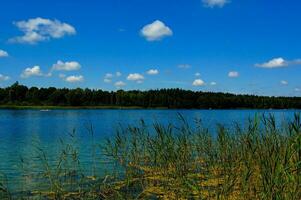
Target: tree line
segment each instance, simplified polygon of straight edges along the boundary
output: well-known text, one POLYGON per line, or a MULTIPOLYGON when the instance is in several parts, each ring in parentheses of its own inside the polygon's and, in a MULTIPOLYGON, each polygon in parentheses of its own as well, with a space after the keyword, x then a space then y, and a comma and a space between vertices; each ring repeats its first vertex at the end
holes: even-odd
POLYGON ((12 105, 17 106, 118 106, 127 107, 134 106, 148 108, 162 107, 169 108, 184 108, 193 109, 191 108, 210 109, 251 108, 266 109, 271 108, 280 109, 297 108, 301 109, 301 97, 273 97, 250 95, 238 95, 227 93, 219 93, 196 91, 177 89, 162 89, 143 91, 136 90, 126 91, 122 90, 114 91, 109 91, 85 89, 78 88, 74 89, 49 87, 49 88, 26 87, 17 82, 10 86, 5 88, 0 88, 0 105, 4 106, 8 106, 12 105))

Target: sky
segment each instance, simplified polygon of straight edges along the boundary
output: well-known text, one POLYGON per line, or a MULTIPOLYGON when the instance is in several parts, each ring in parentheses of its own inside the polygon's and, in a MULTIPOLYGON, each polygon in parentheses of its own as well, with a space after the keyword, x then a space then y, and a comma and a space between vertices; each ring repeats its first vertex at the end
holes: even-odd
POLYGON ((273 96, 301 96, 301 28, 300 24, 301 14, 301 1, 297 0, 180 0, 76 0, 28 0, 24 1, 10 0, 1 3, 0 12, 0 87, 6 87, 17 81, 28 86, 47 87, 89 88, 93 89, 114 90, 122 89, 127 90, 137 89, 142 90, 166 88, 180 88, 198 91, 229 92, 237 94, 249 94, 273 96))

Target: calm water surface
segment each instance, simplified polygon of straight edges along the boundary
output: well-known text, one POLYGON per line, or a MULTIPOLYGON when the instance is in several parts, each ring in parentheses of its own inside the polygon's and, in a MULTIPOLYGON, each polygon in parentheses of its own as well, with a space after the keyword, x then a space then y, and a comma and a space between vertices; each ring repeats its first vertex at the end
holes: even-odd
POLYGON ((195 119, 201 119, 204 125, 213 131, 217 123, 228 125, 237 122, 243 125, 249 117, 254 117, 256 113, 273 113, 279 123, 284 120, 292 118, 294 114, 301 110, 111 110, 107 110, 53 110, 46 112, 35 110, 0 110, 0 172, 4 173, 9 177, 15 177, 19 176, 18 171, 20 161, 20 157, 32 157, 35 151, 34 144, 38 143, 50 154, 54 155, 59 148, 59 140, 68 138, 69 132, 76 131, 80 146, 81 152, 82 162, 89 166, 89 155, 91 151, 89 144, 91 144, 91 136, 88 134, 87 127, 92 125, 94 130, 95 140, 100 143, 105 139, 112 136, 119 125, 125 126, 129 124, 136 125, 142 118, 149 125, 155 122, 158 122, 166 124, 170 123, 177 124, 181 123, 178 116, 179 113, 187 119, 192 125, 195 119))

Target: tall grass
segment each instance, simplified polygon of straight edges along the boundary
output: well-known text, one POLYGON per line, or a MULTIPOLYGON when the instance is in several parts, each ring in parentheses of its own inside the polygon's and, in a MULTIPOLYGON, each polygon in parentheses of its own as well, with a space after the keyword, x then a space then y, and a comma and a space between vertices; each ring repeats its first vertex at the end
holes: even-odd
POLYGON ((148 130, 142 120, 140 127, 130 127, 117 133, 114 139, 108 140, 106 148, 107 156, 114 159, 117 165, 123 173, 119 186, 125 199, 144 198, 150 198, 157 197, 165 199, 177 198, 188 199, 301 199, 301 153, 301 126, 300 115, 295 115, 294 120, 286 123, 286 127, 278 127, 273 116, 254 117, 244 129, 237 125, 229 129, 219 124, 216 137, 199 123, 192 129, 184 119, 181 127, 175 127, 171 125, 165 126, 154 124, 154 131, 148 130))
POLYGON ((119 127, 114 136, 107 140, 105 144, 97 144, 95 140, 92 125, 87 128, 92 139, 91 146, 91 170, 87 171, 83 166, 79 157, 80 146, 75 131, 71 133, 69 141, 61 141, 61 151, 54 160, 49 158, 46 151, 37 144, 36 149, 34 170, 27 167, 26 159, 22 158, 20 164, 25 178, 22 184, 27 185, 25 181, 38 183, 39 188, 23 187, 22 191, 10 191, 5 176, 0 176, 0 199, 131 199, 263 199, 270 200, 279 199, 297 200, 301 199, 301 122, 300 115, 296 114, 293 120, 286 122, 280 127, 272 115, 266 116, 256 116, 243 127, 236 124, 228 128, 222 125, 217 125, 216 132, 212 133, 198 120, 192 127, 182 116, 180 126, 156 124, 150 127, 142 120, 138 126, 119 127), (96 160, 99 153, 105 165, 100 167, 96 160), (104 175, 99 175, 99 171, 106 168, 108 172, 104 175))

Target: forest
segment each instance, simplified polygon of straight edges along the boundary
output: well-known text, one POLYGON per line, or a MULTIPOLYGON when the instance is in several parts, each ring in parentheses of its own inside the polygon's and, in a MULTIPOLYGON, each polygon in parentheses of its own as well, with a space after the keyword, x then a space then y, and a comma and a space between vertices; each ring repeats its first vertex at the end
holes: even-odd
POLYGON ((277 109, 301 109, 301 97, 274 97, 250 95, 239 95, 227 93, 219 93, 196 91, 177 89, 158 89, 145 91, 133 90, 127 91, 121 90, 113 91, 109 91, 75 88, 77 89, 59 88, 51 87, 47 88, 29 87, 20 84, 17 82, 10 86, 5 88, 0 88, 0 107, 13 106, 63 106, 82 107, 86 106, 93 107, 109 106, 116 107, 130 107, 153 108, 163 108, 208 109, 233 109, 237 108, 264 109, 268 109, 272 108, 277 109))

